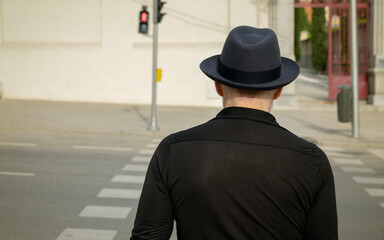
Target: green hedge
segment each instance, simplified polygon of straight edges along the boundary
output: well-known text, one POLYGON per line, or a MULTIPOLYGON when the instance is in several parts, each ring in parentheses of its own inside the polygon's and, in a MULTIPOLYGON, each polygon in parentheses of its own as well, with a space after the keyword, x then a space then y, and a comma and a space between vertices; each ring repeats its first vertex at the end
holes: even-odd
POLYGON ((311 32, 312 63, 313 69, 320 73, 326 69, 328 53, 327 40, 327 36, 325 16, 325 8, 313 8, 311 32))
POLYGON ((300 38, 300 35, 301 31, 309 29, 308 28, 308 23, 307 16, 303 8, 295 8, 295 37, 294 41, 295 45, 294 47, 295 52, 295 56, 296 62, 299 62, 301 58, 300 38))

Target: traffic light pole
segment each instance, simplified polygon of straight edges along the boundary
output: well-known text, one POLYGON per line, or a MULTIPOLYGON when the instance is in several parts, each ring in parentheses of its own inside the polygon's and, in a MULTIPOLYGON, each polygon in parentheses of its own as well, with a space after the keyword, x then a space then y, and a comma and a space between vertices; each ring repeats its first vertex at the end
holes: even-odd
POLYGON ((359 98, 358 75, 358 70, 357 47, 357 19, 356 14, 357 10, 356 5, 356 0, 350 0, 350 27, 351 49, 351 80, 352 84, 353 106, 353 110, 352 129, 353 137, 358 139, 360 135, 359 130, 360 130, 359 125, 359 98))
POLYGON ((158 0, 154 0, 153 3, 154 14, 153 19, 154 26, 153 29, 153 56, 152 77, 152 99, 151 116, 150 123, 148 127, 148 129, 154 131, 159 129, 157 122, 157 108, 156 104, 157 94, 157 83, 156 79, 157 63, 158 41, 158 21, 157 23, 158 15, 157 11, 158 7, 157 4, 158 0))

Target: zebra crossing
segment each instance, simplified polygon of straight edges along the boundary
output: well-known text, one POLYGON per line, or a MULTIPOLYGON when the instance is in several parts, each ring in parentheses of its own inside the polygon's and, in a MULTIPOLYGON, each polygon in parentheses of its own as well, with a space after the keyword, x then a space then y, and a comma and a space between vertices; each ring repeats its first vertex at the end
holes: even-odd
POLYGON ((324 150, 333 165, 340 167, 341 170, 349 174, 351 178, 355 183, 363 185, 365 192, 370 196, 378 199, 378 204, 384 211, 384 199, 381 198, 384 197, 384 169, 378 169, 372 168, 372 165, 383 166, 384 156, 384 150, 380 149, 366 149, 366 151, 357 151, 334 147, 323 147, 322 149, 324 150))
MULTIPOLYGON (((384 210, 384 169, 379 169, 373 168, 371 163, 373 159, 384 161, 384 153, 376 149, 368 149, 362 154, 343 148, 327 147, 323 147, 334 167, 338 167, 344 172, 348 174, 354 183, 363 185, 365 193, 370 196, 378 199, 377 205, 384 210)), ((116 184, 116 187, 108 187, 100 189, 94 199, 107 199, 133 200, 136 206, 141 194, 141 189, 145 179, 145 174, 147 170, 151 157, 160 141, 160 139, 153 139, 147 144, 145 148, 139 150, 137 155, 133 156, 121 169, 118 173, 111 177, 110 181, 111 185, 116 184)), ((104 204, 96 205, 94 200, 93 203, 85 206, 78 214, 77 217, 82 218, 84 222, 88 219, 95 219, 101 221, 107 219, 113 219, 118 221, 122 221, 126 220, 128 216, 135 214, 133 210, 135 206, 119 206, 107 206, 108 201, 103 201, 104 204)), ((119 232, 115 229, 84 228, 73 226, 67 226, 55 240, 113 240, 119 232)), ((81 149, 90 149, 92 148, 82 146, 81 149)), ((126 151, 123 149, 116 148, 116 151, 126 151)), ((176 239, 173 234, 172 239, 176 239)), ((112 151, 112 148, 107 149, 112 151)), ((103 150, 102 148, 97 150, 103 150)))
MULTIPOLYGON (((134 156, 126 165, 121 168, 121 171, 111 178, 110 183, 117 186, 113 188, 102 188, 95 197, 97 199, 125 199, 133 200, 137 203, 140 197, 142 186, 144 182, 147 169, 152 156, 161 139, 153 139, 145 148, 140 150, 138 155, 134 156)), ((116 206, 96 205, 86 205, 83 210, 77 216, 85 219, 89 218, 102 220, 106 219, 125 220, 131 214, 136 214, 132 212, 134 206, 116 206)), ((108 229, 88 228, 78 228, 75 226, 68 226, 55 240, 113 240, 118 233, 118 230, 108 229)), ((97 150, 133 151, 133 149, 123 148, 112 148, 98 147, 97 150)), ((77 149, 96 149, 94 146, 78 146, 77 149)))

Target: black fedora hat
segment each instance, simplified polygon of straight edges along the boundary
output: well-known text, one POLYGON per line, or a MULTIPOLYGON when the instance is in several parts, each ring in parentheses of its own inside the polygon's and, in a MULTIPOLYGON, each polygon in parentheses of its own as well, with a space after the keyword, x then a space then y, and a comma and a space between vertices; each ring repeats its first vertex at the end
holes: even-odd
POLYGON ((208 58, 201 62, 200 67, 203 72, 210 78, 217 82, 231 87, 243 89, 266 90, 274 89, 282 87, 292 82, 299 75, 300 69, 296 62, 290 59, 281 56, 277 37, 273 30, 269 29, 260 29, 247 26, 241 26, 233 29, 229 34, 224 45, 221 55, 216 55, 208 58))

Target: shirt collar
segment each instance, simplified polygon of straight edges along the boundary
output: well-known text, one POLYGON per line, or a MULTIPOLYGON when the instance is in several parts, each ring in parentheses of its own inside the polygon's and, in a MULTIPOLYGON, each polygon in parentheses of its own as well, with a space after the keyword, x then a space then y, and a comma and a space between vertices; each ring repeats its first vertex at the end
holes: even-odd
POLYGON ((227 107, 222 110, 217 114, 216 119, 245 119, 257 121, 279 126, 275 118, 271 113, 256 109, 240 107, 227 107))

